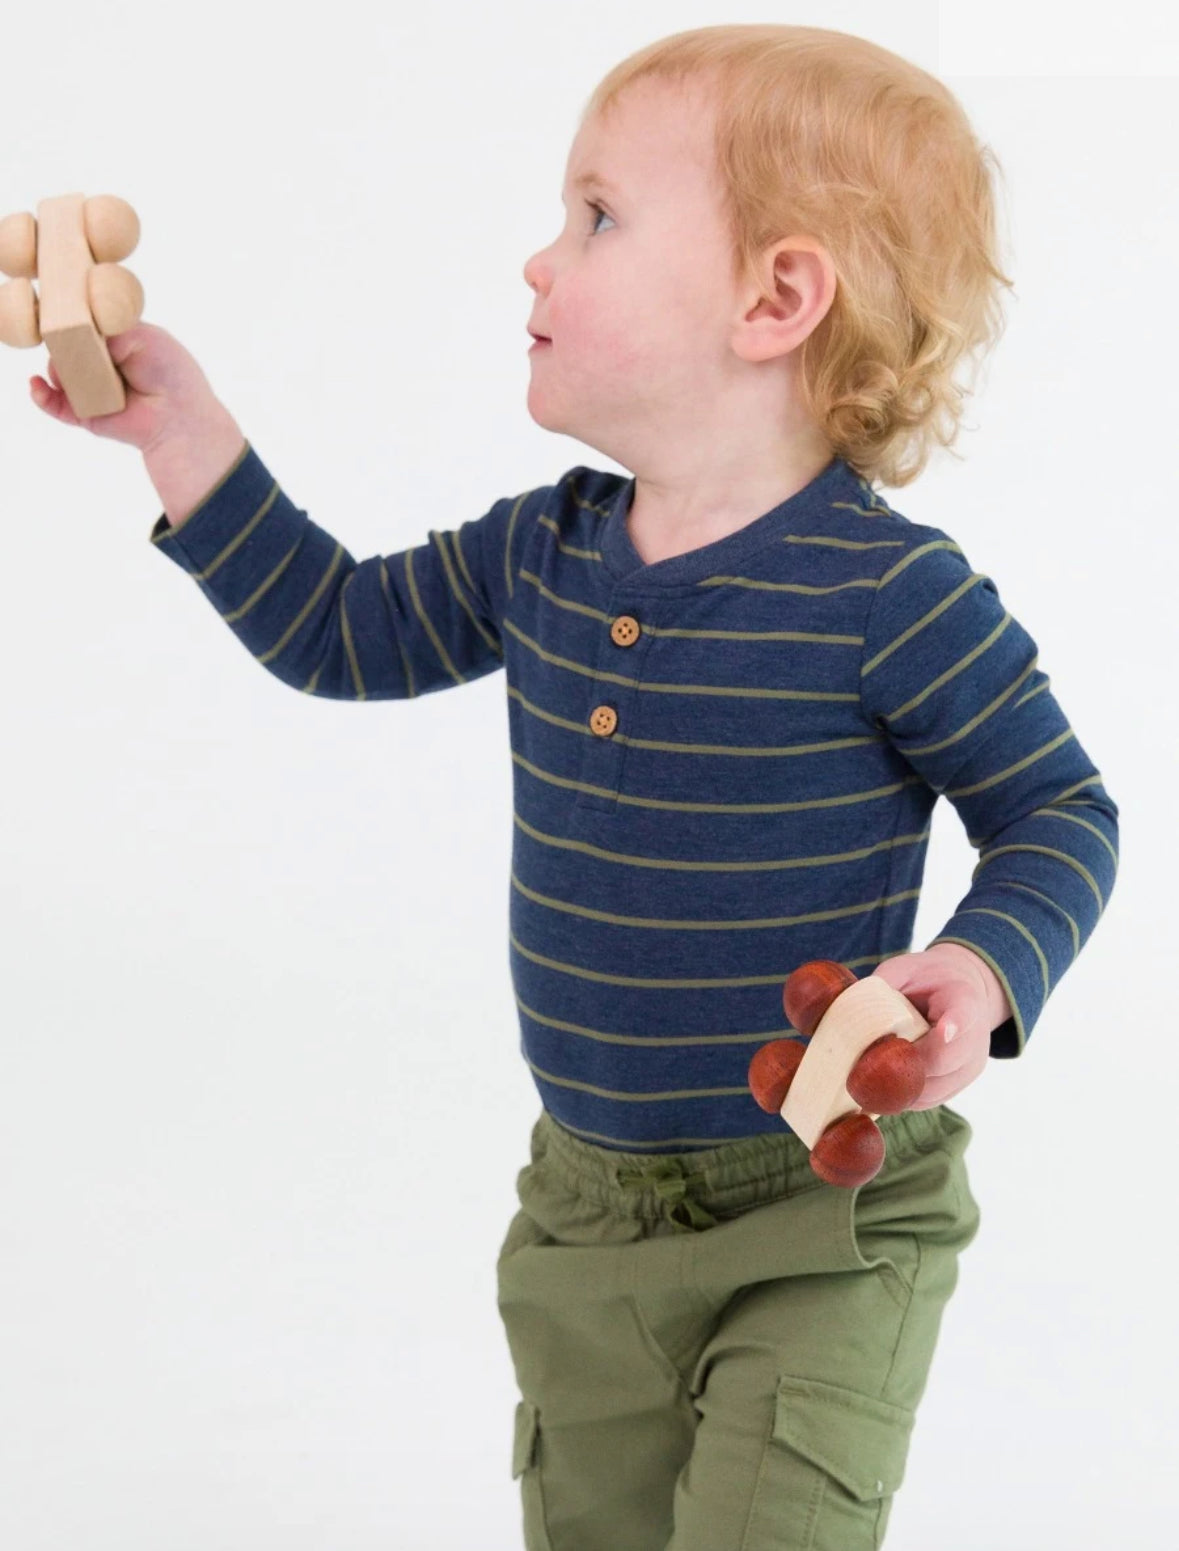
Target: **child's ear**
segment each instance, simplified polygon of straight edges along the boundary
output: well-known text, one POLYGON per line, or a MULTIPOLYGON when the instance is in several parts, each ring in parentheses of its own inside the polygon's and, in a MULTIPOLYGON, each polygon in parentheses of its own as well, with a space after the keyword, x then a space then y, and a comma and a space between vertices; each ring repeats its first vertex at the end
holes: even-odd
POLYGON ((837 284, 834 264, 828 252, 815 239, 796 237, 781 240, 768 249, 758 268, 758 278, 750 281, 742 294, 740 315, 733 347, 742 358, 752 361, 764 360, 793 351, 809 336, 827 314, 834 300, 837 284))

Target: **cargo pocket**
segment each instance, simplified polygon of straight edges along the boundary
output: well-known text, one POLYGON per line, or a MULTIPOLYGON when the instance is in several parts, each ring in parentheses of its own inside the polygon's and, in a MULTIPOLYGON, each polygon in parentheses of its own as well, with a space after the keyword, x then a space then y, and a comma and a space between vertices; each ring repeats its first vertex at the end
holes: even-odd
POLYGON ((779 1383, 773 1438, 798 1451, 830 1474, 851 1496, 864 1503, 891 1494, 902 1484, 915 1412, 861 1393, 819 1381, 783 1377, 779 1383))
POLYGON ((894 1493, 902 1483, 915 1412, 827 1382, 783 1376, 779 1381, 772 1433, 757 1494, 749 1551, 787 1543, 801 1551, 875 1551, 882 1543, 894 1493))
POLYGON ((513 1479, 518 1478, 535 1463, 538 1413, 536 1406, 522 1400, 516 1407, 512 1471, 513 1479))
POLYGON ((513 1479, 520 1479, 523 1513, 524 1551, 552 1551, 546 1524, 538 1468, 538 1455, 540 1431, 539 1409, 532 1403, 522 1400, 516 1406, 512 1469, 513 1479))

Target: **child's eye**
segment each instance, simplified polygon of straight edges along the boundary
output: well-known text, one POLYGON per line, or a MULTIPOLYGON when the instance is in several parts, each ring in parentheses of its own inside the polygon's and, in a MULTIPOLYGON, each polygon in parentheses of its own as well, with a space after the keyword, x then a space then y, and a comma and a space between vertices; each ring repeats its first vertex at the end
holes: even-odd
MULTIPOLYGON (((603 216, 608 220, 614 220, 601 206, 594 202, 590 201, 586 201, 588 208, 598 214, 603 216)), ((596 233, 597 229, 596 221, 592 223, 591 234, 596 233)))

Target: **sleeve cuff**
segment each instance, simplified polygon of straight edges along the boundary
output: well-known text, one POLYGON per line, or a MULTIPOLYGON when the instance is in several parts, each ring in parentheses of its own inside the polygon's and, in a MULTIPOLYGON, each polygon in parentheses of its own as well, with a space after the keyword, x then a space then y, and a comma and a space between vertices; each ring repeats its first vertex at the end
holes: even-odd
POLYGON ((248 440, 237 460, 178 527, 173 527, 164 512, 159 515, 149 534, 152 544, 190 574, 198 574, 223 552, 226 545, 240 536, 246 525, 261 514, 261 508, 272 503, 277 489, 276 482, 248 440))
POLYGON ((1002 986, 1014 1015, 990 1031, 990 1057, 1002 1059, 1021 1056, 1046 998, 1038 963, 1035 967, 1009 957, 1009 944, 1002 941, 1004 929, 1001 922, 995 921, 994 928, 979 927, 956 916, 944 931, 925 946, 930 947, 939 942, 957 943, 973 951, 989 965, 1002 986), (972 935, 953 931, 955 927, 969 931, 972 935))

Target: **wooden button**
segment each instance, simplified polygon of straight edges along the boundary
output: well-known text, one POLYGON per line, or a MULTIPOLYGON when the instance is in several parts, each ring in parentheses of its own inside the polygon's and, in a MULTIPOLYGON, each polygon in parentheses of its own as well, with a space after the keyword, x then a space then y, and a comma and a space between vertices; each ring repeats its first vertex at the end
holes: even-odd
POLYGON ((600 705, 590 714, 589 725, 594 733, 602 737, 610 736, 616 728, 618 719, 616 711, 607 705, 600 705))
POLYGON ((623 615, 615 619, 611 627, 611 637, 616 644, 627 647, 633 644, 640 636, 640 627, 638 622, 633 616, 623 615))

